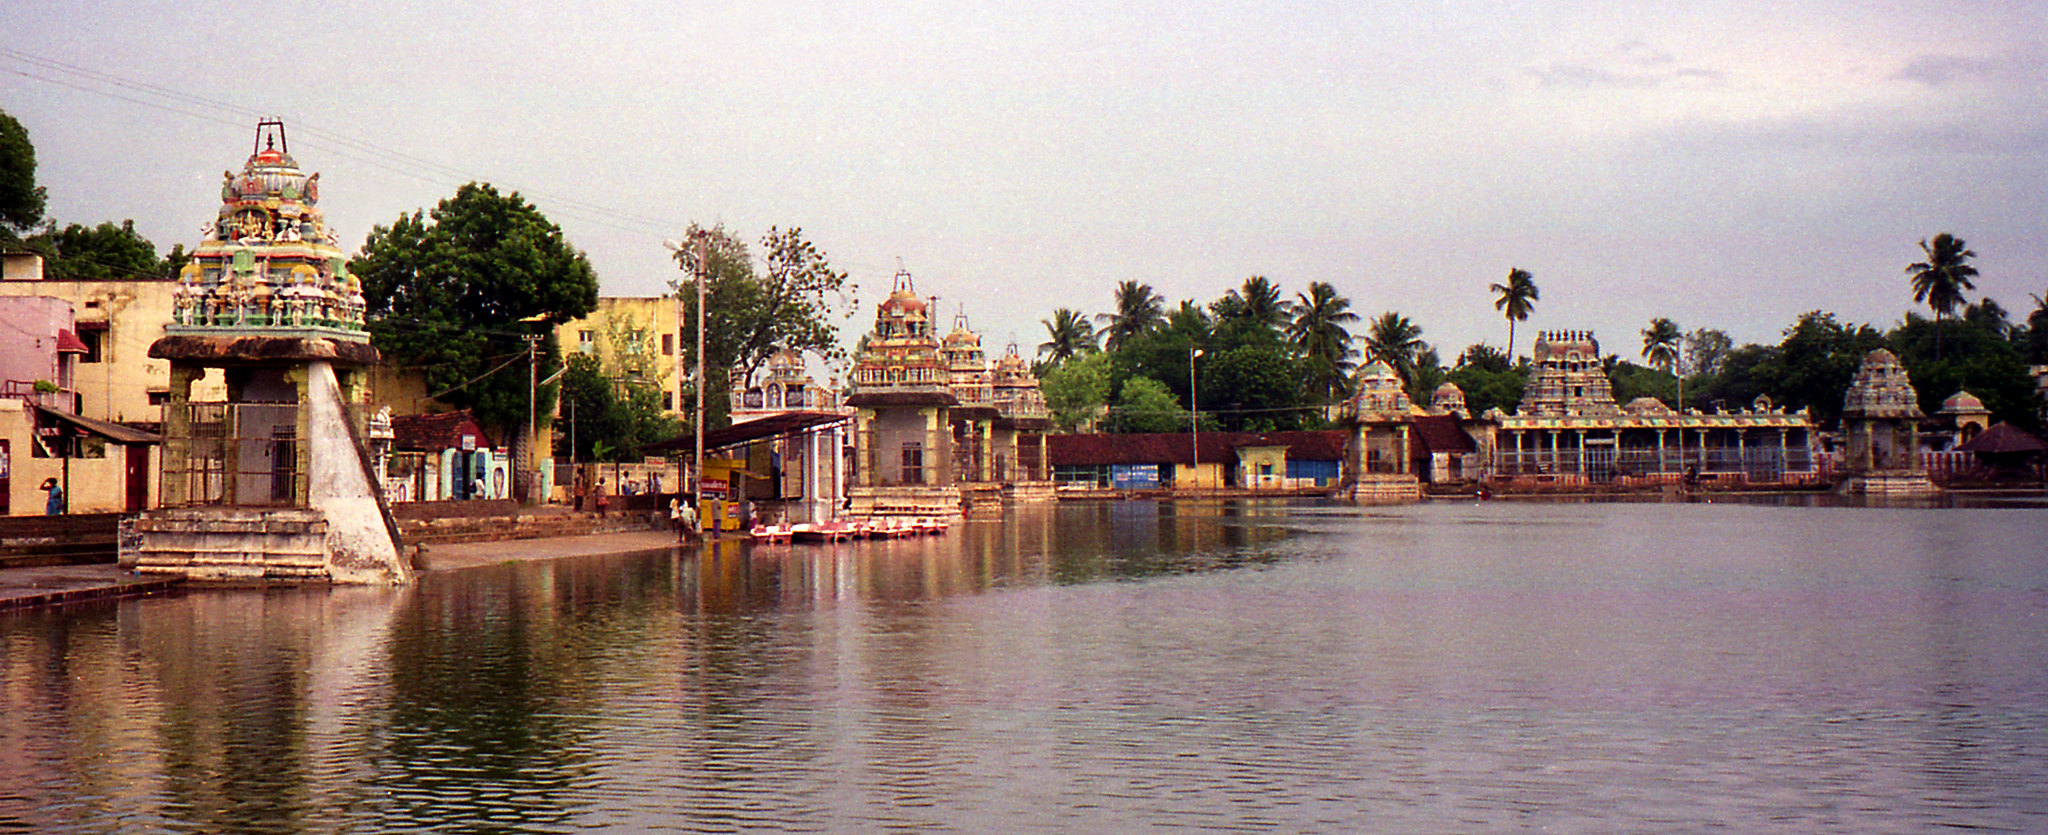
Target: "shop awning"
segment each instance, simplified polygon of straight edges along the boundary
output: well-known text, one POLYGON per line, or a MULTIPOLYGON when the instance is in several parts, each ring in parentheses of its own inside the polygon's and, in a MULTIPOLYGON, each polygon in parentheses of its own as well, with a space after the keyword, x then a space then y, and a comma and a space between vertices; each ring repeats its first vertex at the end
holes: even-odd
MULTIPOLYGON (((795 434, 821 426, 848 421, 850 416, 825 412, 785 412, 764 417, 705 433, 705 449, 717 450, 765 439, 795 434)), ((641 446, 641 452, 688 451, 693 450, 695 439, 693 434, 686 434, 677 437, 641 446)))

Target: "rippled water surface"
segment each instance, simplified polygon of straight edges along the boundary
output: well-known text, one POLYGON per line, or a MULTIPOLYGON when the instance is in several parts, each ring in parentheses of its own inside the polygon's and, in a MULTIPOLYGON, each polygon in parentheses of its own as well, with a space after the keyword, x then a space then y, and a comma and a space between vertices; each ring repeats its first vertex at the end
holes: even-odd
POLYGON ((221 591, 0 615, 0 832, 175 832, 947 830, 1124 831, 1192 827, 1268 831, 1891 831, 2048 829, 2048 511, 2030 507, 1895 509, 1699 504, 1552 504, 1493 502, 1374 508, 1317 504, 1070 504, 961 524, 941 539, 711 550, 512 564, 429 576, 414 588, 221 591))

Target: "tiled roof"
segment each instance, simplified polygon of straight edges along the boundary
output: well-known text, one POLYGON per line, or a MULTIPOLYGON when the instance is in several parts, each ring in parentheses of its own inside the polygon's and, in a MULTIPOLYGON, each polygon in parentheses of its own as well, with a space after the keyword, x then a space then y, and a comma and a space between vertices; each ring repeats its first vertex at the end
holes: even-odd
POLYGON ((476 436, 478 449, 490 447, 491 443, 481 428, 473 419, 469 409, 442 413, 392 416, 393 448, 407 450, 435 451, 460 447, 460 438, 466 434, 476 436))
POLYGON ((1346 446, 1346 433, 1339 431, 1289 431, 1264 433, 1204 432, 1195 440, 1186 433, 1083 434, 1045 436, 1047 459, 1051 466, 1094 466, 1116 464, 1171 463, 1181 465, 1193 465, 1196 443, 1200 444, 1200 459, 1214 463, 1224 463, 1236 460, 1235 450, 1243 447, 1286 446, 1290 460, 1341 460, 1346 446))
POLYGON ((1460 428, 1458 417, 1447 416, 1418 416, 1413 419, 1413 435, 1428 452, 1467 453, 1476 451, 1477 447, 1472 438, 1460 428))

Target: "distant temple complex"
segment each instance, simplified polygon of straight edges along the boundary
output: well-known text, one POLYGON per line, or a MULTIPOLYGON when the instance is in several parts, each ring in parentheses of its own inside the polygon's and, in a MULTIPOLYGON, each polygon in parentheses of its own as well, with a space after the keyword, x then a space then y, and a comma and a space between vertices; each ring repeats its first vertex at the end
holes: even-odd
POLYGON ((1494 476, 1511 481, 1570 484, 1613 483, 1636 485, 1702 479, 1749 484, 1798 484, 1813 481, 1812 430, 1805 411, 1788 413, 1761 396, 1746 410, 1706 413, 1690 410, 1679 412, 1652 398, 1637 398, 1625 406, 1616 403, 1592 334, 1580 330, 1539 334, 1534 346, 1534 366, 1515 414, 1489 413, 1495 435, 1491 442, 1494 476))

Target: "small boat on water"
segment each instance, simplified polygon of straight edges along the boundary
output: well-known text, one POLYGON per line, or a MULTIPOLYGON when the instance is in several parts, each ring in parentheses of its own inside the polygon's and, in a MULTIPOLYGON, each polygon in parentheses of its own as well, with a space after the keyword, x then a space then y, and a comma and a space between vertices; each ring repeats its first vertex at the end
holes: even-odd
POLYGON ((792 526, 792 538, 799 541, 822 542, 835 542, 854 538, 859 532, 858 523, 853 520, 835 519, 819 523, 800 523, 792 526))
POLYGON ((919 517, 912 523, 914 535, 941 535, 947 531, 950 523, 942 517, 919 517))
POLYGON ((757 524, 751 529, 750 534, 754 542, 761 543, 788 543, 793 539, 794 527, 788 524, 779 523, 774 525, 764 524, 757 524))

